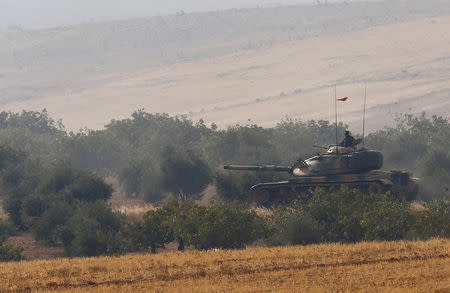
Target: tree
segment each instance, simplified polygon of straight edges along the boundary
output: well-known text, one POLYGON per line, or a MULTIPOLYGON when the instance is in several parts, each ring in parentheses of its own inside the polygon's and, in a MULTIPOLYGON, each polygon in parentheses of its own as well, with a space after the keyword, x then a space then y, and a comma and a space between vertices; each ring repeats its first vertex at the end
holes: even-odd
POLYGON ((194 195, 198 195, 211 181, 210 171, 207 165, 192 151, 188 151, 185 153, 178 152, 171 146, 165 148, 162 154, 162 161, 160 166, 161 170, 161 186, 167 191, 177 195, 184 200, 194 195))
POLYGON ((156 253, 156 249, 162 247, 167 243, 173 240, 173 226, 171 221, 171 216, 168 209, 160 209, 153 211, 149 211, 144 217, 143 223, 141 225, 140 233, 141 233, 139 242, 141 243, 140 247, 145 248, 150 247, 152 253, 156 253))
POLYGON ((121 253, 126 250, 125 243, 118 245, 122 240, 121 231, 124 226, 124 219, 122 215, 114 211, 102 201, 97 201, 94 203, 88 202, 80 203, 75 210, 73 215, 67 222, 61 233, 61 238, 67 255, 72 256, 95 256, 105 254, 121 253))

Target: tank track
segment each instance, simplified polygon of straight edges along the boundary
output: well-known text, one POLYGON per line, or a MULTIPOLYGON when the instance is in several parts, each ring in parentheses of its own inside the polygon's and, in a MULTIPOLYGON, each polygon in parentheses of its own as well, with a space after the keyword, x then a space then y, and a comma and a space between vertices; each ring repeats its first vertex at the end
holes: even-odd
POLYGON ((311 190, 319 187, 327 189, 336 188, 343 186, 360 190, 365 193, 384 193, 390 190, 390 188, 384 185, 379 181, 342 182, 303 183, 292 183, 285 181, 287 182, 260 183, 250 188, 252 200, 258 204, 266 207, 270 207, 274 205, 287 203, 292 200, 297 198, 301 193, 307 193, 311 190))

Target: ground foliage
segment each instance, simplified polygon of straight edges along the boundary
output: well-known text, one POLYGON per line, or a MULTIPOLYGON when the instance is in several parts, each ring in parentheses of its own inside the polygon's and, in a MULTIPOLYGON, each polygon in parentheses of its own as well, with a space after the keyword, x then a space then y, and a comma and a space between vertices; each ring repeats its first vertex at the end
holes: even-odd
MULTIPOLYGON (((197 184, 199 188, 214 180, 220 195, 232 199, 243 199, 247 197, 248 187, 257 182, 275 180, 288 176, 282 173, 226 173, 220 171, 221 165, 230 163, 253 164, 271 164, 292 165, 298 158, 305 158, 322 151, 312 145, 326 146, 335 142, 335 126, 327 121, 304 121, 286 118, 270 129, 253 124, 231 126, 225 129, 218 129, 214 124, 208 126, 201 120, 196 123, 184 117, 171 117, 165 114, 151 114, 141 110, 134 112, 130 118, 112 121, 102 130, 83 130, 77 133, 66 133, 62 124, 51 119, 45 110, 41 112, 1 113, 0 142, 25 153, 31 158, 39 159, 42 165, 52 164, 56 161, 66 161, 76 168, 117 176, 129 196, 145 198, 152 202, 161 201, 168 193, 183 194, 187 197, 196 196, 201 193, 192 186, 195 177, 202 179, 197 184), (185 170, 180 178, 177 166, 182 166, 185 170)), ((425 116, 399 115, 395 126, 369 134, 366 138, 365 147, 383 152, 385 168, 407 170, 422 179, 420 199, 427 200, 449 197, 448 184, 450 180, 450 153, 446 147, 450 141, 450 125, 447 118, 434 116, 430 118, 425 116)), ((10 169, 10 180, 14 181, 19 171, 10 169)), ((340 124, 338 131, 340 140, 345 126, 340 124)))
POLYGON ((269 244, 303 244, 325 242, 350 242, 378 240, 392 240, 437 237, 449 237, 444 233, 449 233, 450 229, 449 215, 450 205, 449 201, 441 201, 430 203, 430 208, 419 212, 414 212, 408 202, 401 202, 393 199, 387 194, 364 194, 357 190, 343 188, 339 190, 327 191, 323 189, 317 189, 309 194, 298 198, 290 206, 281 206, 274 210, 273 216, 274 233, 269 240, 269 244))
MULTIPOLYGON (((111 196, 112 187, 105 183, 103 179, 94 173, 72 167, 70 163, 63 161, 58 161, 51 164, 43 164, 37 159, 33 159, 23 152, 15 150, 8 146, 1 146, 0 151, 0 185, 2 192, 6 197, 3 201, 3 207, 14 227, 9 226, 3 219, 0 223, 0 237, 5 238, 16 231, 30 231, 34 236, 36 240, 49 244, 63 243, 67 255, 73 255, 92 256, 102 254, 110 254, 122 251, 122 247, 117 247, 120 231, 124 227, 121 215, 112 211, 105 201, 111 196)), ((4 260, 18 260, 21 251, 8 247, 1 247, 4 260)))
MULTIPOLYGON (((231 163, 256 164, 263 163, 290 164, 298 158, 312 155, 318 150, 311 146, 333 144, 335 127, 327 121, 306 121, 285 119, 272 128, 263 128, 256 125, 237 125, 224 129, 217 129, 216 125, 206 126, 202 120, 196 123, 182 117, 170 117, 164 114, 151 114, 139 109, 128 119, 113 121, 102 130, 67 133, 61 124, 52 120, 45 112, 1 113, 0 142, 0 181, 2 194, 7 195, 2 204, 16 230, 31 231, 36 239, 49 244, 62 243, 68 256, 112 254, 142 249, 154 251, 172 241, 178 241, 180 250, 187 245, 200 249, 221 248, 240 248, 255 241, 270 245, 303 244, 322 242, 352 242, 364 240, 388 240, 439 237, 449 237, 449 202, 445 200, 448 194, 450 152, 445 147, 450 140, 450 125, 445 118, 407 115, 399 117, 397 126, 370 134, 366 139, 366 147, 383 151, 387 167, 399 169, 407 168, 422 176, 423 191, 420 198, 428 200, 423 211, 412 212, 409 203, 394 200, 388 195, 365 195, 355 190, 316 191, 300 197, 289 207, 279 207, 269 216, 260 216, 250 209, 246 201, 248 188, 257 182, 282 179, 283 173, 226 173, 220 169, 221 164, 231 163), (101 175, 117 175, 124 185, 129 196, 143 197, 150 201, 159 201, 170 196, 176 200, 148 213, 142 222, 130 223, 119 213, 113 212, 105 201, 111 196, 112 188, 104 182, 101 175), (206 207, 197 205, 192 202, 210 182, 214 182, 223 202, 206 207)), ((339 133, 346 127, 339 124, 339 133)))
POLYGON ((329 191, 318 189, 301 196, 288 206, 283 205, 266 214, 258 214, 250 207, 237 201, 207 206, 200 206, 191 201, 187 202, 173 201, 158 209, 150 211, 144 216, 144 221, 130 225, 131 236, 130 241, 135 249, 149 249, 153 252, 173 241, 178 241, 180 251, 187 245, 199 249, 226 248, 240 248, 252 243, 263 245, 292 245, 331 242, 353 242, 379 240, 424 239, 439 237, 448 238, 450 231, 450 202, 442 200, 431 202, 420 211, 412 209, 409 202, 395 200, 388 194, 364 194, 357 190, 343 189, 329 191))
POLYGON ((242 248, 246 245, 260 238, 265 237, 267 228, 262 217, 258 216, 255 211, 248 209, 248 207, 239 203, 214 205, 210 206, 199 206, 191 202, 182 202, 172 201, 164 207, 153 211, 150 211, 146 214, 142 223, 138 223, 134 225, 133 230, 137 237, 134 240, 138 247, 145 249, 150 247, 152 252, 155 253, 157 248, 175 240, 177 241, 179 250, 184 250, 184 246, 192 246, 197 249, 226 248, 242 248))

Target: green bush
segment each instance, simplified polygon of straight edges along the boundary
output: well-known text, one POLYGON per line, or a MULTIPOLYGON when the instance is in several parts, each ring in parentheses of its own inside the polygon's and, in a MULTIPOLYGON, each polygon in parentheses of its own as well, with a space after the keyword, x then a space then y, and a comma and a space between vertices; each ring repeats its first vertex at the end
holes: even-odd
POLYGON ((364 240, 392 240, 405 239, 410 231, 411 227, 414 222, 414 218, 410 211, 410 207, 408 203, 390 200, 387 198, 381 198, 374 202, 364 214, 361 225, 365 230, 364 240))
POLYGON ((94 202, 98 200, 106 200, 110 198, 112 194, 113 190, 112 186, 106 183, 102 178, 95 174, 84 171, 78 171, 77 176, 70 187, 73 197, 79 200, 83 201, 94 202))
POLYGON ((152 253, 156 253, 156 248, 164 248, 165 244, 174 240, 173 232, 174 228, 174 220, 175 215, 171 214, 170 209, 166 208, 156 210, 147 212, 147 213, 144 217, 143 222, 140 226, 138 239, 141 248, 147 249, 150 246, 152 253))
POLYGON ((119 180, 123 183, 124 190, 128 196, 132 197, 136 197, 140 195, 141 189, 141 185, 144 181, 143 178, 146 167, 151 164, 150 162, 136 161, 131 161, 128 166, 121 168, 118 172, 118 176, 119 180))
POLYGON ((441 199, 445 198, 445 194, 449 195, 448 192, 448 188, 450 180, 450 152, 446 145, 437 146, 431 147, 426 155, 419 160, 419 167, 421 171, 421 179, 420 183, 422 198, 425 199, 441 199))
POLYGON ((0 262, 19 261, 23 259, 21 253, 23 250, 24 249, 20 247, 18 248, 8 245, 0 245, 0 262))
POLYGON ((417 221, 413 227, 413 235, 418 238, 427 239, 433 237, 437 237, 450 238, 450 201, 439 200, 441 201, 436 201, 426 204, 424 210, 419 212, 417 216, 417 221))
POLYGON ((318 221, 313 218, 308 214, 303 211, 284 207, 280 207, 275 210, 273 215, 275 228, 275 233, 269 238, 268 243, 270 245, 302 245, 316 243, 320 242, 323 238, 323 230, 318 221))
POLYGON ((311 243, 321 241, 335 241, 352 242, 366 240, 390 240, 403 239, 410 236, 412 226, 415 221, 415 217, 410 211, 409 203, 396 201, 388 194, 364 194, 358 190, 342 188, 343 189, 329 191, 322 189, 311 191, 308 197, 302 196, 288 208, 278 208, 274 213, 274 234, 280 244, 294 244, 311 243))
MULTIPOLYGON (((332 191, 328 191, 319 188, 312 192, 311 197, 304 208, 306 213, 310 214, 323 228, 325 232, 325 240, 332 241, 357 241, 363 239, 365 231, 361 225, 361 221, 364 211, 370 204, 375 197, 370 196, 363 194, 357 190, 344 188, 332 191)), ((299 204, 300 208, 303 205, 299 204)))
POLYGON ((62 161, 47 169, 45 173, 41 175, 43 177, 40 189, 40 193, 47 194, 58 193, 65 189, 69 189, 71 192, 73 197, 82 201, 87 201, 94 202, 97 200, 106 200, 110 198, 113 190, 111 186, 105 183, 103 179, 97 175, 88 171, 76 169, 71 166, 72 165, 62 161))
POLYGON ((161 170, 161 187, 167 191, 179 196, 184 200, 185 200, 194 195, 199 195, 200 193, 211 181, 210 171, 208 167, 194 152, 190 151, 184 153, 176 151, 173 147, 166 147, 162 154, 162 161, 160 166, 161 170))
POLYGON ((263 219, 254 212, 239 204, 224 204, 217 206, 205 207, 196 205, 191 202, 186 202, 182 203, 172 200, 169 204, 155 211, 149 211, 146 215, 142 224, 136 224, 134 227, 135 241, 139 243, 137 246, 143 248, 151 247, 152 252, 156 252, 156 248, 163 247, 167 243, 175 240, 178 241, 180 250, 184 249, 184 245, 193 246, 198 249, 223 248, 241 248, 245 245, 252 242, 266 234, 266 228, 263 219))
POLYGON ((239 183, 241 183, 237 181, 243 177, 234 176, 230 173, 217 173, 215 177, 215 184, 217 195, 221 196, 220 197, 232 200, 237 200, 245 198, 248 191, 247 187, 242 188, 239 183))
POLYGON ((0 218, 0 245, 4 241, 10 236, 15 234, 16 231, 13 225, 9 221, 2 218, 0 218))
POLYGON ((255 212, 247 209, 243 206, 238 204, 225 204, 217 206, 200 208, 198 213, 187 221, 192 221, 195 226, 194 231, 189 231, 186 236, 186 243, 194 245, 195 248, 199 249, 222 248, 226 249, 233 248, 242 248, 247 244, 252 242, 264 235, 264 227, 260 219, 255 212))
POLYGON ((61 233, 61 237, 67 255, 72 256, 95 256, 103 254, 110 254, 121 253, 127 249, 113 242, 119 238, 118 235, 124 226, 124 219, 122 215, 112 211, 103 201, 98 201, 94 203, 80 203, 73 215, 67 222, 61 233))
POLYGON ((47 202, 38 195, 31 194, 23 198, 22 203, 21 211, 22 213, 21 218, 22 216, 22 223, 26 226, 24 227, 30 228, 34 223, 42 214, 47 208, 47 202))
POLYGON ((27 195, 24 195, 22 191, 18 190, 17 190, 13 192, 3 201, 3 208, 6 212, 8 214, 9 218, 14 225, 20 230, 25 229, 24 225, 22 221, 22 199, 27 195))
POLYGON ((172 199, 169 203, 159 209, 152 211, 150 211, 144 216, 144 220, 142 224, 137 226, 141 232, 140 236, 136 237, 139 241, 139 246, 145 249, 149 247, 151 248, 153 253, 155 253, 157 248, 163 248, 166 243, 176 240, 179 243, 178 250, 184 250, 184 243, 186 238, 189 238, 192 233, 195 233, 196 229, 199 224, 199 219, 198 215, 203 208, 196 205, 191 201, 181 202, 172 199))
POLYGON ((49 194, 56 193, 64 189, 68 186, 72 184, 76 175, 74 169, 69 163, 62 161, 58 161, 57 163, 50 167, 41 174, 41 181, 40 192, 44 194, 49 194))
POLYGON ((49 207, 43 212, 39 218, 35 220, 31 228, 30 229, 34 236, 36 240, 43 241, 50 244, 54 244, 61 240, 61 234, 64 229, 65 225, 70 218, 74 212, 74 202, 70 203, 61 199, 57 197, 53 197, 49 204, 49 207))

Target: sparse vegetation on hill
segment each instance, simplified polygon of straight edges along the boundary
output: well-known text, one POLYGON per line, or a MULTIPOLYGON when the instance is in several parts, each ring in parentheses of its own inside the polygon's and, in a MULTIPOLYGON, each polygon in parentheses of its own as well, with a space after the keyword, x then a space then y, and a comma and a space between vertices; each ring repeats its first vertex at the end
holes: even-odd
POLYGON ((386 24, 439 15, 444 15, 450 12, 446 0, 374 1, 347 3, 334 3, 327 5, 303 5, 280 7, 245 9, 235 9, 205 13, 182 14, 103 23, 93 23, 57 29, 0 34, 0 65, 2 78, 7 86, 0 89, 0 103, 39 98, 57 92, 60 97, 66 93, 79 92, 96 85, 108 83, 110 73, 134 71, 154 65, 218 56, 244 50, 249 50, 272 46, 281 42, 348 32, 386 24), (32 82, 37 79, 41 80, 39 84, 32 82))

